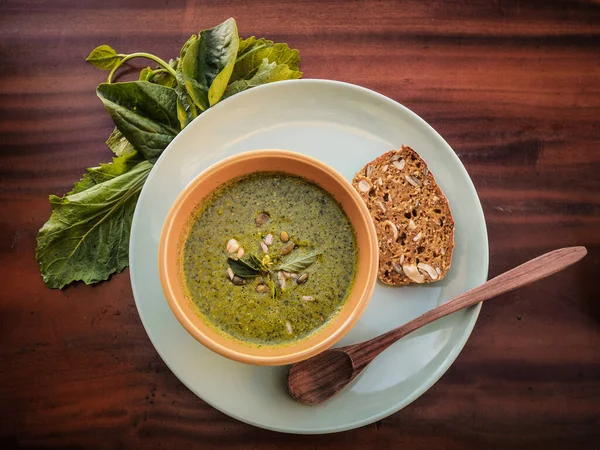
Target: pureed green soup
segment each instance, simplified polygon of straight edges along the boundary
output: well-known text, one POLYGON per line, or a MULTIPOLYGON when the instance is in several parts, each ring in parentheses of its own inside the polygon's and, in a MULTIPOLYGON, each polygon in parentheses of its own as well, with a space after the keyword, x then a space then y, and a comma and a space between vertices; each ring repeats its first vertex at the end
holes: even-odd
POLYGON ((336 314, 347 299, 354 281, 357 259, 356 236, 348 218, 336 200, 319 186, 302 178, 278 172, 260 172, 233 180, 218 189, 197 209, 184 249, 184 273, 189 295, 207 321, 216 328, 242 341, 269 345, 289 343, 309 335, 327 323, 336 314))

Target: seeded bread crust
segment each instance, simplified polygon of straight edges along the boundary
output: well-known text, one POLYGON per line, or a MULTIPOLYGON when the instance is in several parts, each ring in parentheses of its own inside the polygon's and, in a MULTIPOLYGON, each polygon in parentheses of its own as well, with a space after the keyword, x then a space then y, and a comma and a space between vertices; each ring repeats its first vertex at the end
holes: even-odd
POLYGON ((376 228, 379 244, 379 266, 378 275, 381 281, 390 285, 406 285, 410 283, 428 283, 442 280, 450 268, 454 243, 454 222, 448 202, 422 158, 411 147, 403 146, 400 150, 389 151, 366 165, 353 179, 353 185, 366 203, 376 228))

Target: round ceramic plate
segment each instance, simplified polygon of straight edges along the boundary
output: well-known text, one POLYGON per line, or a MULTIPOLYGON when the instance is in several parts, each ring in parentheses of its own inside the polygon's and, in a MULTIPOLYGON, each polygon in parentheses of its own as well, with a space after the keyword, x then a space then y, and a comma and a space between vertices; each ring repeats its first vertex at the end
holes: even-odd
POLYGON ((413 147, 426 161, 448 199, 455 219, 455 247, 451 269, 443 281, 434 284, 395 288, 377 284, 372 299, 360 320, 338 345, 345 345, 371 338, 406 322, 486 280, 488 267, 488 243, 483 212, 473 184, 457 156, 439 134, 417 115, 389 98, 357 86, 325 80, 296 80, 275 83, 248 90, 222 102, 201 115, 174 139, 155 165, 141 193, 134 216, 130 244, 130 275, 136 303, 143 324, 153 344, 167 365, 184 384, 206 402, 234 418, 267 429, 295 433, 328 433, 360 427, 394 413, 420 396, 440 378, 461 351, 477 319, 479 306, 458 312, 411 334, 382 353, 350 387, 326 403, 315 407, 304 406, 291 399, 285 387, 286 367, 258 367, 231 361, 208 350, 188 334, 170 311, 159 281, 157 251, 162 226, 170 207, 181 190, 197 175, 213 163, 233 154, 254 149, 275 148, 294 150, 314 157, 333 167, 349 180, 368 161, 403 144, 413 147))

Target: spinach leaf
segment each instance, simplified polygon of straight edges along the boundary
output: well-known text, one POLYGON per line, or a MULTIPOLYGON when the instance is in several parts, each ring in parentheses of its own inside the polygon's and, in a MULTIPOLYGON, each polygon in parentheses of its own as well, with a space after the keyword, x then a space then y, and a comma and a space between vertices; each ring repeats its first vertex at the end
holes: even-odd
POLYGON ((127 140, 119 130, 115 127, 113 131, 107 140, 106 143, 116 156, 121 156, 135 152, 135 148, 127 140))
POLYGON ((285 260, 278 266, 276 270, 280 270, 288 272, 299 272, 304 269, 315 263, 320 252, 315 251, 305 252, 306 253, 294 252, 285 260))
POLYGON ((106 45, 100 45, 94 49, 86 59, 86 61, 90 63, 94 66, 102 70, 111 70, 118 65, 121 60, 125 55, 118 55, 110 46, 106 45))
POLYGON ((187 91, 196 106, 203 111, 217 103, 221 98, 229 82, 238 53, 239 41, 235 20, 231 18, 217 26, 200 32, 197 39, 192 42, 187 49, 186 54, 182 58, 182 73, 187 91))
POLYGON ((128 265, 128 254, 129 236, 133 214, 139 194, 152 166, 148 161, 138 162, 136 153, 115 158, 112 162, 90 170, 68 195, 62 197, 50 196, 50 202, 53 208, 50 218, 38 233, 36 255, 44 281, 51 288, 61 288, 72 282, 81 280, 88 284, 107 279, 112 273, 120 271, 128 265))
POLYGON ((302 73, 298 72, 299 56, 298 50, 290 49, 288 45, 284 43, 275 43, 269 40, 252 37, 244 40, 240 40, 239 49, 233 72, 229 83, 239 80, 251 78, 262 65, 265 58, 269 63, 284 64, 292 71, 296 72, 295 76, 285 79, 300 78, 302 73))
POLYGON ((254 263, 248 260, 228 258, 228 263, 232 270, 233 270, 234 274, 242 278, 252 278, 258 276, 260 273, 260 268, 255 267, 254 263))
POLYGON ((154 69, 147 67, 140 72, 139 81, 147 81, 156 84, 172 88, 174 88, 176 84, 175 78, 168 70, 164 69, 154 69))
POLYGON ((199 113, 185 86, 185 80, 183 72, 183 60, 189 47, 198 39, 196 35, 192 35, 184 45, 180 52, 180 56, 177 60, 176 67, 176 84, 175 89, 177 96, 177 115, 181 129, 185 128, 199 113))
POLYGON ((230 84, 225 91, 222 100, 247 89, 271 82, 300 78, 302 73, 298 71, 292 70, 285 64, 269 63, 267 58, 265 58, 259 67, 249 79, 240 79, 230 84))
POLYGON ((126 139, 151 162, 155 162, 162 152, 180 130, 177 114, 177 95, 174 89, 143 81, 108 84, 104 82, 97 87, 97 94, 114 121, 116 126, 126 139))

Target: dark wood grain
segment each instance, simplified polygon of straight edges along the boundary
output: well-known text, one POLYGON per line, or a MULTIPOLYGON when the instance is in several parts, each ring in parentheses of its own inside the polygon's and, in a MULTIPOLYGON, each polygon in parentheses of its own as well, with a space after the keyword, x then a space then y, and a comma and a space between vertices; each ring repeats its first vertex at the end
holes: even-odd
POLYGON ((116 448, 191 447, 208 448, 313 449, 396 448, 449 449, 467 448, 592 449, 600 447, 600 285, 600 4, 596 1, 439 0, 387 1, 222 1, 6 0, 0 3, 0 264, 2 287, 0 302, 0 448, 116 448), (490 277, 557 246, 586 245, 590 253, 582 263, 544 282, 509 294, 501 301, 486 304, 470 340, 453 366, 436 385, 410 406, 384 420, 358 430, 326 436, 290 436, 252 428, 213 409, 192 394, 167 369, 149 341, 135 309, 127 271, 94 288, 78 285, 59 292, 44 288, 33 256, 37 231, 49 215, 48 193, 64 194, 87 167, 111 158, 103 142, 113 127, 93 89, 105 76, 83 61, 93 47, 105 42, 125 51, 146 50, 168 59, 192 33, 234 15, 242 35, 259 35, 286 42, 300 50, 305 77, 342 80, 372 88, 403 103, 424 118, 445 137, 466 166, 478 190, 486 214, 490 244, 490 277))

